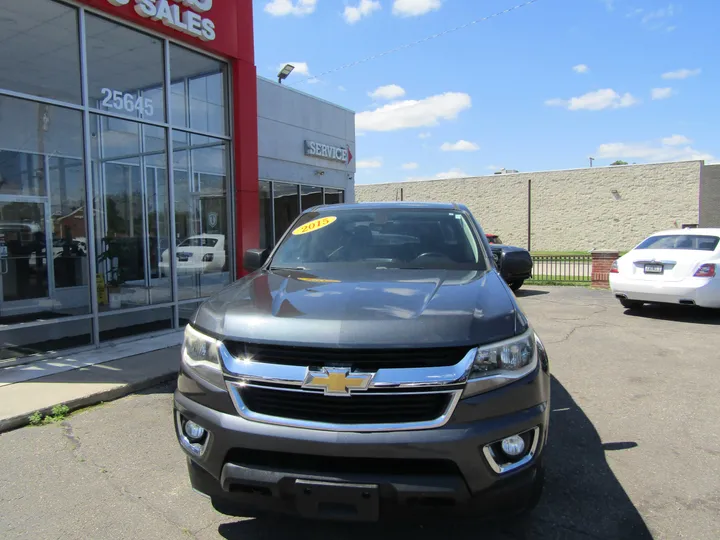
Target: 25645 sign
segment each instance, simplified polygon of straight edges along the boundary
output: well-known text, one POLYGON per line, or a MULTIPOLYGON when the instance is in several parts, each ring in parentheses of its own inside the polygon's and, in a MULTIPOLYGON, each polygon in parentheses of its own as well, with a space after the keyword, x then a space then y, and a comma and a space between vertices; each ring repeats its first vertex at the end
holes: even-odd
POLYGON ((132 114, 138 112, 145 117, 151 117, 154 113, 154 108, 152 100, 148 98, 137 97, 133 94, 107 88, 102 88, 101 92, 103 95, 102 106, 114 109, 132 114))
POLYGON ((169 27, 205 41, 212 41, 216 39, 215 25, 213 21, 202 15, 211 10, 214 0, 107 0, 111 4, 120 8, 134 2, 136 13, 145 18, 161 22, 169 27), (183 11, 180 6, 187 8, 183 11))

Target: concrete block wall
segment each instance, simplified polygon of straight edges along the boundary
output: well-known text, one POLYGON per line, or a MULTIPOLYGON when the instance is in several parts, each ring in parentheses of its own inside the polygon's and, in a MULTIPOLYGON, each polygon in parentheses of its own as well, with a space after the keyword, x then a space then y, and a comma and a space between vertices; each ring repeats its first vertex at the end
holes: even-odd
POLYGON ((715 165, 705 165, 702 170, 702 174, 700 190, 700 227, 720 227, 720 164, 715 165))
POLYGON ((699 222, 699 195, 702 161, 672 163, 589 168, 584 169, 500 175, 448 180, 433 180, 356 186, 356 201, 361 202, 398 200, 400 187, 405 201, 432 201, 465 203, 476 216, 487 233, 498 234, 505 243, 528 247, 528 180, 531 184, 531 250, 536 251, 587 251, 609 249, 628 250, 651 233, 699 222))

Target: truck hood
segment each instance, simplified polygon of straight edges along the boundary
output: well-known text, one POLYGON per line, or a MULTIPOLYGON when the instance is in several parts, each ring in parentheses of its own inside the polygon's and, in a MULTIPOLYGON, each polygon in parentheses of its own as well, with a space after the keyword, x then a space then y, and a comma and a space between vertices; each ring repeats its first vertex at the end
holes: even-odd
POLYGON ((392 347, 404 348, 476 345, 506 339, 526 329, 524 317, 520 314, 514 298, 495 271, 400 270, 395 269, 373 270, 326 271, 322 275, 286 270, 260 271, 250 275, 211 298, 198 309, 193 322, 195 326, 221 338, 258 343, 306 346, 361 348, 392 347))

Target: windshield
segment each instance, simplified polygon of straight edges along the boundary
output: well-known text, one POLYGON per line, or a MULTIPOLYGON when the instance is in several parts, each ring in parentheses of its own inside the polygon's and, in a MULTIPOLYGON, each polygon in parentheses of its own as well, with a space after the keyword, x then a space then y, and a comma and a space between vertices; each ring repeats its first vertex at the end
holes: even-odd
POLYGON ((645 249, 685 250, 714 251, 718 245, 720 238, 715 236, 699 235, 660 235, 650 237, 642 242, 636 249, 640 250, 645 249))
POLYGON ((218 242, 218 240, 214 238, 198 237, 191 237, 182 242, 178 247, 215 247, 218 242))
POLYGON ((465 216, 460 212, 444 210, 395 209, 345 210, 333 209, 305 214, 294 226, 292 233, 282 242, 273 258, 271 266, 275 268, 304 268, 338 264, 364 264, 377 268, 435 268, 455 270, 484 270, 486 265, 477 241, 465 216))

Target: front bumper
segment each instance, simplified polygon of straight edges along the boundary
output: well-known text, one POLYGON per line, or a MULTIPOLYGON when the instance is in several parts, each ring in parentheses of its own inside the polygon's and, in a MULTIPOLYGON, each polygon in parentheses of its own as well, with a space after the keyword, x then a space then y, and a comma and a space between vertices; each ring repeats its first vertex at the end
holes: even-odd
POLYGON ((355 498, 360 512, 356 519, 384 519, 409 513, 494 513, 522 507, 524 498, 530 497, 545 444, 549 415, 549 374, 539 367, 534 373, 510 385, 460 402, 449 423, 438 429, 365 433, 323 431, 260 423, 244 419, 219 402, 221 396, 213 396, 214 403, 203 404, 188 397, 193 383, 189 374, 183 373, 175 397, 175 413, 202 426, 211 434, 201 455, 188 454, 190 476, 193 487, 218 502, 245 507, 249 511, 268 511, 324 518, 316 506, 304 504, 307 487, 313 492, 327 491, 332 499, 355 498), (483 452, 484 446, 508 436, 532 430, 539 427, 533 458, 519 468, 501 475, 493 471, 483 452))
POLYGON ((701 278, 691 277, 677 282, 657 281, 629 279, 617 274, 611 274, 609 279, 612 292, 616 295, 621 295, 630 300, 641 301, 651 303, 665 303, 678 304, 693 303, 698 306, 712 308, 720 308, 720 278, 701 278))

